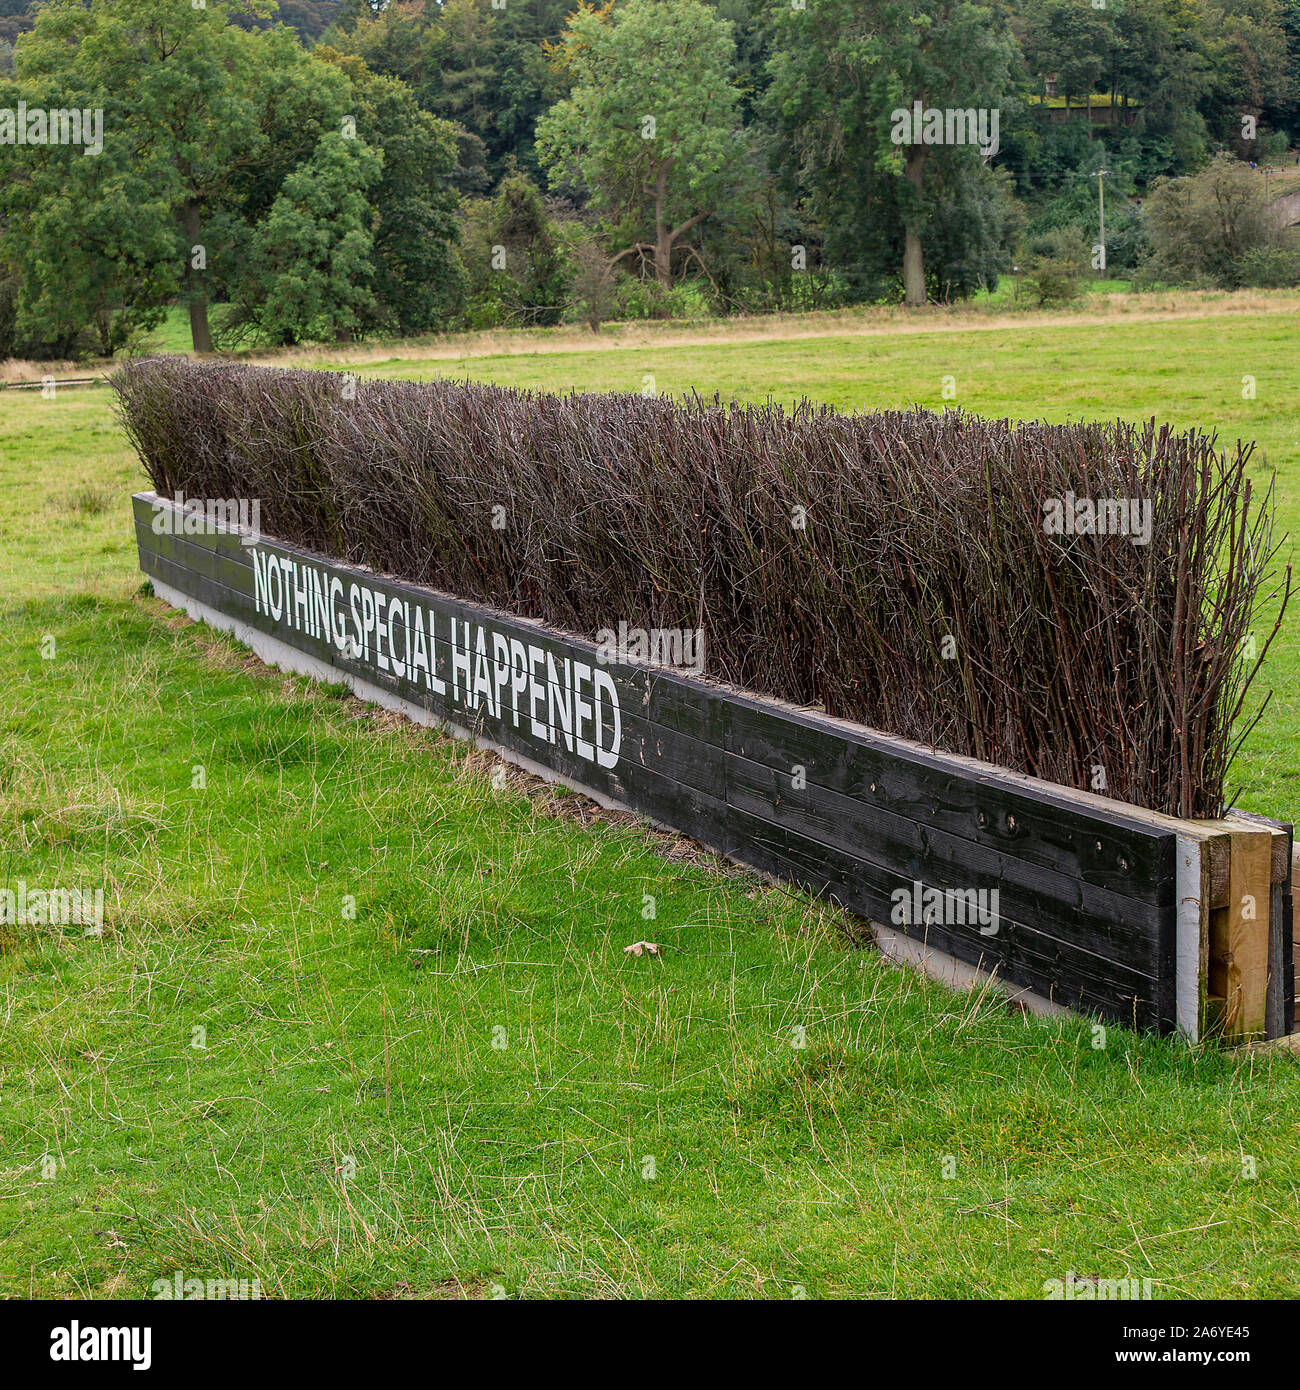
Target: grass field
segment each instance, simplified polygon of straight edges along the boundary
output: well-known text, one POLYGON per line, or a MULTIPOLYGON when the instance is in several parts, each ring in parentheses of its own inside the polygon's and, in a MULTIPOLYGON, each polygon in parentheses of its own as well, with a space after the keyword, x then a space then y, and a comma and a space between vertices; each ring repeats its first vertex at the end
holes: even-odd
MULTIPOLYGON (((541 793, 459 745, 259 664, 140 593, 126 499, 143 482, 99 390, 0 398, 0 884, 105 887, 105 932, 0 927, 0 1294, 147 1296, 158 1277, 259 1279, 264 1296, 916 1296, 1041 1298, 1046 1279, 1149 1277, 1155 1297, 1300 1296, 1300 1064, 1288 1054, 1227 1054, 1011 1013, 994 996, 960 997, 852 947, 835 912, 555 792, 541 793), (624 954, 639 939, 663 943, 662 958, 624 954)), ((555 388, 714 392, 750 398, 812 396, 845 407, 943 401, 942 377, 954 377, 957 404, 999 415, 1162 417, 1259 440, 1259 473, 1277 468, 1284 528, 1300 531, 1300 355, 1286 315, 1263 311, 1158 324, 1121 321, 794 339, 367 361, 361 371, 392 376, 458 375, 555 388)), ((1296 623, 1292 617, 1265 676, 1278 693, 1239 765, 1243 805, 1293 818, 1298 780, 1296 623)))

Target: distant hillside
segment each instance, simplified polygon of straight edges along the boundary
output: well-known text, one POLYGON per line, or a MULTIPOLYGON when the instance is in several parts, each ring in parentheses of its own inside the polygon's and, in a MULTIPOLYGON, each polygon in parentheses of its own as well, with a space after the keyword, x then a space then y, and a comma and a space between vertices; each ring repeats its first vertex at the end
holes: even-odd
POLYGON ((12 43, 19 33, 31 27, 33 21, 28 11, 30 7, 29 0, 0 0, 0 42, 12 43))
MULTIPOLYGON (((277 19, 295 29, 306 46, 312 44, 338 16, 342 0, 280 0, 277 19)), ((12 43, 20 33, 32 27, 39 0, 0 0, 0 41, 12 43)), ((256 21, 244 21, 249 25, 256 21)))
MULTIPOLYGON (((338 17, 342 0, 279 0, 278 14, 272 22, 281 22, 295 29, 304 45, 311 46, 338 17)), ((256 22, 235 20, 249 26, 256 22)), ((258 23, 257 27, 267 27, 258 23)))

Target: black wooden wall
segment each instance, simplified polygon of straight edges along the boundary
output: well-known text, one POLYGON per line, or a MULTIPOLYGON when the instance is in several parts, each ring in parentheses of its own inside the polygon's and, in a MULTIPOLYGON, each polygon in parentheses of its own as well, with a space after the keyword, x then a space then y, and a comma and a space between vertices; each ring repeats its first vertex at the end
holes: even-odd
MULTIPOLYGON (((1115 807, 1082 802, 1069 792, 719 686, 692 675, 626 664, 604 667, 618 692, 622 740, 616 767, 605 767, 568 749, 561 728, 543 741, 508 708, 470 710, 452 700, 447 644, 442 642, 435 673, 449 685, 440 697, 423 680, 397 677, 321 638, 254 609, 254 552, 232 534, 156 535, 154 495, 138 494, 134 501, 141 567, 147 574, 222 613, 422 707, 735 858, 831 897, 853 911, 1070 1007, 1145 1029, 1174 1029, 1176 833, 1115 807), (994 935, 968 923, 893 923, 893 892, 918 882, 936 889, 998 889, 1000 915, 994 935)), ((441 633, 453 619, 538 648, 554 660, 598 665, 594 643, 319 557, 280 542, 261 542, 258 553, 318 567, 347 588, 354 582, 433 612, 441 633)), ((605 703, 604 744, 612 740, 612 712, 605 703)), ((405 645, 400 618, 393 636, 405 645)))

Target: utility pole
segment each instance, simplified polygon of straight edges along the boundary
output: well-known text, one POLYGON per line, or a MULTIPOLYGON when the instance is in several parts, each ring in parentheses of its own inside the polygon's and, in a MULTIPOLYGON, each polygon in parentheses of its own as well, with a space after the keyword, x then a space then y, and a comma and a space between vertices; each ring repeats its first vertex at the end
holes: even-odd
POLYGON ((1265 179, 1266 204, 1271 201, 1271 197, 1269 185, 1269 179, 1271 174, 1284 172, 1279 168, 1265 168, 1263 171, 1265 179))
POLYGON ((1104 279, 1106 272, 1106 254, 1104 208, 1104 179, 1110 171, 1098 170, 1099 200, 1100 252, 1100 270, 1104 279))

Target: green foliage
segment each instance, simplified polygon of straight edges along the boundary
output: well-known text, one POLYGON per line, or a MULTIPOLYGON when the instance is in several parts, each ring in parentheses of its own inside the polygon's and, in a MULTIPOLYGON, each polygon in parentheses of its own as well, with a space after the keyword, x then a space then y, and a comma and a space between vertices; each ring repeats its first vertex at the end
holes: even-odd
POLYGON ((1300 284, 1300 246, 1279 243, 1254 246, 1242 253, 1236 264, 1236 272, 1242 286, 1254 288, 1279 289, 1300 284))
POLYGON ((1278 0, 1206 0, 1204 37, 1205 93, 1199 106, 1213 139, 1232 145, 1241 157, 1252 158, 1264 153, 1258 133, 1254 142, 1242 139, 1242 115, 1256 116, 1266 125, 1271 117, 1275 119, 1292 93, 1282 7, 1278 0))
POLYGON ((995 289, 1000 275, 1010 267, 1023 225, 1023 216, 1012 195, 1010 175, 990 167, 938 163, 930 186, 930 217, 926 238, 926 267, 928 298, 941 303, 968 297, 981 288, 995 289))
POLYGON ((586 323, 593 332, 598 332, 603 321, 613 316, 617 310, 613 270, 603 251, 592 237, 584 232, 575 238, 572 250, 573 276, 570 282, 566 317, 573 321, 586 323))
POLYGON ((612 316, 622 320, 703 319, 713 316, 716 310, 706 286, 697 280, 686 280, 667 287, 654 280, 619 273, 613 286, 613 302, 617 310, 612 316))
POLYGON ((1039 307, 1054 307, 1075 299, 1080 291, 1080 283, 1089 266, 1090 249, 1078 226, 1053 228, 1034 235, 1027 240, 1023 283, 1039 307))
POLYGON ((522 171, 514 171, 503 180, 495 198, 472 203, 465 209, 462 253, 469 279, 469 298, 465 313, 468 327, 550 326, 561 322, 573 269, 560 226, 548 211, 535 184, 522 171))
POLYGON ((330 338, 384 327, 403 332, 425 331, 446 320, 459 304, 464 276, 455 252, 457 130, 416 107, 409 89, 335 53, 330 63, 307 55, 288 27, 259 28, 271 10, 266 4, 216 0, 197 10, 186 0, 51 0, 20 47, 12 94, 34 105, 104 107, 104 149, 93 158, 66 146, 27 147, 21 176, 0 192, 5 220, 3 255, 18 280, 14 340, 32 354, 110 353, 158 323, 170 301, 190 306, 196 349, 210 348, 208 305, 228 301, 232 334, 254 327, 278 343, 321 333, 330 338), (339 144, 351 124, 362 141, 349 155, 339 144))
MULTIPOLYGON (((136 333, 160 323, 166 302, 178 293, 180 253, 175 223, 136 164, 117 143, 108 141, 98 157, 72 145, 27 146, 21 176, 0 188, 6 226, 3 245, 13 322, 5 352, 41 358, 68 358, 92 352, 107 355, 130 342, 136 333)), ((0 95, 0 105, 16 105, 9 95, 0 95)), ((34 93, 41 89, 26 84, 21 90, 34 93)))
POLYGON ((967 2, 885 0, 873 9, 871 24, 864 24, 858 0, 824 0, 813 9, 778 11, 768 108, 786 137, 789 175, 826 229, 827 258, 853 279, 862 297, 871 297, 897 284, 905 235, 918 237, 925 255, 936 252, 946 264, 940 279, 959 294, 993 275, 1004 260, 1006 215, 993 206, 1006 193, 1002 184, 964 190, 957 185, 982 180, 983 155, 976 145, 895 144, 892 113, 920 101, 927 108, 1000 109, 1007 92, 1014 47, 1001 14, 967 2), (959 250, 951 245, 964 208, 979 207, 959 250))
POLYGON ((403 333, 427 332, 449 321, 460 308, 467 280, 457 250, 459 201, 453 184, 458 155, 457 127, 418 109, 410 89, 396 79, 375 75, 358 59, 321 46, 316 55, 346 72, 351 84, 351 108, 359 135, 371 148, 383 151, 383 173, 371 195, 376 215, 373 254, 377 325, 403 333))
POLYGON ((323 137, 310 161, 288 177, 267 218, 257 228, 253 237, 247 310, 267 341, 280 344, 354 337, 378 316, 379 308, 374 292, 373 219, 368 193, 379 181, 383 158, 358 138, 347 139, 337 134, 323 137))
POLYGON ((479 191, 515 165, 535 175, 534 132, 537 120, 561 94, 562 79, 547 60, 542 41, 557 39, 576 0, 515 0, 496 10, 490 0, 448 0, 444 5, 392 5, 358 12, 326 37, 339 50, 361 57, 373 71, 406 81, 423 109, 460 125, 476 144, 485 173, 484 184, 464 191, 479 191))
POLYGON ((559 178, 575 181, 584 189, 621 254, 635 253, 652 260, 656 279, 666 290, 685 267, 674 254, 686 235, 738 194, 747 164, 732 76, 734 48, 730 25, 699 0, 630 0, 613 11, 584 9, 570 19, 560 59, 573 84, 569 97, 552 108, 538 125, 538 151, 543 164, 559 178))
POLYGON ((309 154, 318 132, 337 118, 347 101, 347 80, 305 56, 291 30, 247 31, 229 21, 236 15, 266 13, 265 4, 217 0, 198 10, 186 0, 94 0, 88 9, 72 0, 51 0, 17 50, 16 82, 30 105, 103 107, 104 153, 92 157, 70 147, 29 147, 25 179, 9 186, 7 252, 24 263, 19 319, 41 335, 73 345, 91 324, 98 325, 99 350, 111 350, 134 325, 156 322, 167 302, 177 296, 192 306, 196 349, 208 347, 207 305, 214 292, 237 282, 246 270, 249 222, 269 204, 292 161, 309 154), (60 198, 71 181, 77 196, 60 198))
POLYGON ((1087 163, 1093 168, 1125 166, 1140 187, 1159 177, 1195 172, 1215 146, 1229 148, 1242 160, 1275 158, 1286 148, 1286 131, 1295 132, 1300 86, 1300 0, 1115 0, 1100 9, 1066 0, 1020 0, 1013 21, 1024 57, 1026 105, 1009 123, 1006 146, 1021 194, 1035 201, 1062 192, 1056 180, 1087 163), (1098 95, 1118 121, 1101 127, 1083 118, 1082 104, 1098 95), (1050 112, 1041 102, 1049 75, 1055 78, 1058 107, 1050 112))
POLYGON ((1137 189, 1130 166, 1109 159, 1103 150, 1093 149, 1075 168, 1061 173, 1057 191, 1049 197, 1035 201, 1027 229, 1030 236, 1055 228, 1076 227, 1091 245, 1099 244, 1101 234, 1101 208, 1098 170, 1104 166, 1106 269, 1109 274, 1127 273, 1139 265, 1149 253, 1149 240, 1142 210, 1132 198, 1137 189))
POLYGON ((55 146, 8 149, 0 194, 0 347, 39 358, 125 350, 178 305, 192 318, 192 343, 203 350, 272 321, 289 336, 318 320, 326 333, 423 333, 452 324, 483 326, 819 308, 908 297, 948 302, 995 286, 1021 233, 1076 226, 1091 244, 1100 239, 1095 172, 1105 167, 1107 269, 1150 282, 1221 286, 1290 284, 1289 258, 1229 210, 1201 247, 1156 195, 1161 245, 1154 248, 1139 201, 1159 179, 1195 175, 1216 147, 1244 161, 1288 163, 1287 132, 1300 139, 1300 0, 1012 0, 1008 8, 945 0, 810 0, 803 10, 769 0, 533 0, 388 3, 372 0, 212 0, 197 10, 190 0, 0 0, 0 106, 103 107, 105 146, 100 156, 55 146), (370 209, 364 283, 336 317, 264 311, 266 223, 294 172, 326 168, 321 145, 348 117, 383 164, 379 180, 364 190, 370 209), (990 160, 976 147, 893 143, 891 113, 918 100, 926 107, 998 110, 1001 150, 990 160), (550 231, 530 247, 495 232, 518 176, 528 181, 550 231), (1088 100, 1116 114, 1110 126, 1083 118, 1088 100), (510 243, 504 279, 483 248, 510 243), (1042 101, 1049 74, 1059 96, 1042 101))
POLYGON ((1228 156, 1219 156, 1197 175, 1160 182, 1154 187, 1144 206, 1153 249, 1148 273, 1163 281, 1211 284, 1232 288, 1243 284, 1245 254, 1276 246, 1279 234, 1266 211, 1264 181, 1258 173, 1228 156))
POLYGON ((273 23, 282 23, 293 30, 305 46, 312 46, 329 27, 340 19, 342 8, 341 0, 278 0, 274 14, 266 18, 254 16, 237 16, 234 21, 245 27, 266 27, 273 23))
POLYGON ((26 354, 20 354, 17 332, 17 316, 20 281, 15 273, 0 263, 0 360, 26 354))

